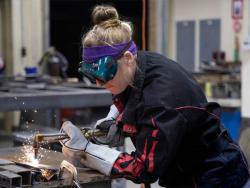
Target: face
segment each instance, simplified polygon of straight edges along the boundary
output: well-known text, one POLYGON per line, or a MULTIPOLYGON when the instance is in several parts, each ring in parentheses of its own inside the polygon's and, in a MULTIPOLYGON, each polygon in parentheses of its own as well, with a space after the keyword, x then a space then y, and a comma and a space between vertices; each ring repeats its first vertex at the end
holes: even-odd
POLYGON ((130 85, 133 81, 136 68, 136 62, 134 57, 132 53, 128 51, 126 51, 122 57, 118 60, 118 66, 117 71, 114 78, 103 85, 101 85, 101 83, 96 80, 96 82, 98 86, 102 86, 108 90, 113 94, 116 95, 121 93, 128 87, 129 83, 130 85))

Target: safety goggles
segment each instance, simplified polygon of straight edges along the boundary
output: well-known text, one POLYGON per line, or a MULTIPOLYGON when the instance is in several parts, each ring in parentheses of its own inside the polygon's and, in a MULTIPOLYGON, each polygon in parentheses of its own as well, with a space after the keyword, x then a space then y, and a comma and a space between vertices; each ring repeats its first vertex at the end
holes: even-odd
POLYGON ((107 57, 103 57, 93 62, 84 61, 80 62, 80 65, 79 72, 88 78, 94 84, 96 83, 96 79, 102 85, 109 81, 113 79, 117 71, 117 60, 111 56, 105 56, 107 57))
POLYGON ((118 67, 117 60, 122 57, 126 50, 130 50, 134 53, 136 53, 136 47, 133 41, 129 41, 129 42, 122 44, 111 46, 102 46, 89 48, 85 48, 85 52, 83 56, 83 60, 80 64, 79 72, 88 78, 89 78, 92 83, 96 83, 96 80, 102 85, 113 79, 117 71, 117 65, 118 67), (98 52, 100 54, 104 53, 111 54, 113 55, 104 55, 100 57, 93 61, 88 59, 86 60, 85 61, 86 57, 93 56, 98 56, 98 52))

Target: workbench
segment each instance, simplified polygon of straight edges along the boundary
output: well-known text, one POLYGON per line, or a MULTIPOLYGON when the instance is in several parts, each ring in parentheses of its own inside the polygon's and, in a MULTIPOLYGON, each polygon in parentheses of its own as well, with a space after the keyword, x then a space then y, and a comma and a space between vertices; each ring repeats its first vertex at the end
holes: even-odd
MULTIPOLYGON (((29 110, 45 109, 46 110, 56 110, 62 108, 75 108, 102 107, 109 106, 112 101, 111 93, 104 89, 93 86, 87 86, 82 83, 69 83, 51 84, 40 82, 37 83, 29 80, 20 81, 1 82, 5 84, 0 85, 0 111, 29 110)), ((78 170, 78 179, 81 186, 89 188, 111 187, 111 181, 109 177, 103 175, 96 171, 85 168, 78 170)), ((51 166, 57 169, 59 168, 60 164, 64 159, 62 153, 44 149, 43 151, 47 151, 44 155, 45 157, 39 162, 42 164, 51 166)), ((23 163, 23 159, 19 157, 22 153, 22 147, 15 147, 11 148, 0 148, 0 159, 5 159, 10 160, 16 163, 23 163)), ((67 177, 60 181, 40 182, 33 185, 34 188, 53 187, 71 187, 71 176, 67 177)))
MULTIPOLYGON (((107 188, 111 187, 111 179, 108 177, 94 170, 93 170, 86 168, 81 168, 77 170, 78 181, 81 186, 85 188, 98 188, 103 187, 107 188)), ((60 167, 61 162, 65 159, 62 153, 44 149, 38 151, 41 153, 39 154, 43 156, 39 163, 40 164, 49 166, 56 169, 59 169, 60 167)), ((4 159, 15 162, 16 163, 21 163, 25 164, 26 163, 23 157, 24 153, 23 147, 14 147, 12 148, 1 148, 0 151, 0 159, 4 159)), ((34 188, 55 187, 55 188, 60 187, 71 187, 72 176, 68 173, 66 173, 62 180, 55 180, 47 182, 35 182, 32 187, 34 188)))
MULTIPOLYGON (((0 79, 0 111, 5 112, 10 111, 14 111, 19 110, 23 112, 27 112, 32 111, 37 112, 37 111, 45 113, 43 116, 45 117, 42 122, 47 126, 53 124, 53 126, 58 128, 60 125, 60 108, 86 108, 103 107, 107 107, 111 105, 112 101, 112 96, 110 92, 102 88, 98 87, 94 85, 87 85, 81 82, 72 83, 68 82, 60 82, 57 84, 48 83, 35 78, 30 80, 22 77, 20 78, 4 79, 0 79)), ((9 122, 5 124, 6 129, 10 130, 10 125, 11 127, 14 123, 10 120, 14 117, 8 117, 9 122)))

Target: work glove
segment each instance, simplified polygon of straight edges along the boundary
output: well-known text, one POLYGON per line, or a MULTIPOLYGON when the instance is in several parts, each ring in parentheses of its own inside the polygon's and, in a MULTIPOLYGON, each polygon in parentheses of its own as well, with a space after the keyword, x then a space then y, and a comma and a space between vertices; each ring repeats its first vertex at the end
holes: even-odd
POLYGON ((98 120, 95 125, 95 128, 107 133, 105 136, 102 136, 94 137, 93 140, 95 143, 100 144, 108 145, 112 147, 122 146, 124 143, 124 137, 123 133, 120 128, 116 125, 116 119, 119 114, 119 113, 115 105, 111 105, 110 110, 108 114, 105 118, 98 120))
POLYGON ((95 125, 95 129, 96 128, 101 130, 110 128, 109 127, 109 123, 107 122, 111 122, 110 121, 112 122, 115 121, 118 116, 119 116, 119 112, 115 105, 114 104, 110 106, 110 110, 108 114, 105 118, 98 120, 95 125))
POLYGON ((113 165, 120 154, 121 152, 118 151, 107 147, 94 144, 87 140, 82 133, 81 130, 74 125, 69 121, 67 121, 63 123, 61 130, 62 133, 66 133, 69 137, 60 141, 60 142, 63 146, 62 151, 66 158, 70 159, 70 163, 71 161, 75 166, 76 162, 80 163, 87 167, 97 170, 102 173, 106 175, 110 175, 111 170, 113 166, 113 165))

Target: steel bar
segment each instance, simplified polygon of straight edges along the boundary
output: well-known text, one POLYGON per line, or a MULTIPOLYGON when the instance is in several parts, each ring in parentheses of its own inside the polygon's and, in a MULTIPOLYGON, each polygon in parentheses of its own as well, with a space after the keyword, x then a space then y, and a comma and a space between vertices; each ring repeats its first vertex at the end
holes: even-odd
POLYGON ((0 187, 3 188, 21 188, 22 186, 22 177, 20 175, 13 173, 9 171, 0 171, 0 187))
POLYGON ((31 170, 28 169, 20 166, 14 165, 4 165, 6 166, 1 166, 0 169, 9 171, 19 175, 22 177, 22 186, 31 186, 31 170))

